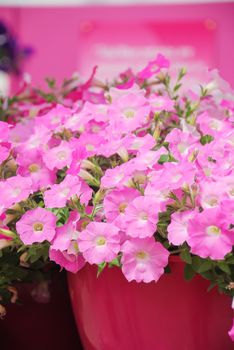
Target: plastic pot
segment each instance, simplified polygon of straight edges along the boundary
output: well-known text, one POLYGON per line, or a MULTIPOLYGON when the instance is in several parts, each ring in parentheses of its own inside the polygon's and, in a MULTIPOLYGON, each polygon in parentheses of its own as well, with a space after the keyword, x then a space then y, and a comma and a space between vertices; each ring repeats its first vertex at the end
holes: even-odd
POLYGON ((85 350, 213 350, 233 350, 233 344, 228 335, 228 331, 231 327, 232 321, 231 298, 220 294, 215 290, 207 291, 210 282, 197 275, 192 281, 186 281, 183 274, 184 264, 178 259, 174 259, 170 264, 171 273, 163 275, 157 283, 146 284, 133 282, 129 283, 118 268, 106 268, 97 279, 97 267, 86 264, 84 268, 76 274, 69 273, 68 277, 71 300, 78 330, 85 350))

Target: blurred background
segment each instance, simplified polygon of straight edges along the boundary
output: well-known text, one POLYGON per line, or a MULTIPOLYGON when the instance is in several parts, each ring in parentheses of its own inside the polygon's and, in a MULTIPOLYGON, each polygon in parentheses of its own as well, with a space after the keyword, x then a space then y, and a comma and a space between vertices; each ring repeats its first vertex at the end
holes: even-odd
MULTIPOLYGON (((89 77, 94 66, 98 65, 97 76, 103 79, 110 79, 130 67, 134 70, 141 68, 150 60, 154 59, 159 52, 165 54, 177 67, 186 66, 195 78, 200 79, 204 72, 204 67, 218 68, 222 77, 234 87, 234 1, 187 0, 25 0, 0 0, 0 95, 17 92, 22 78, 29 80, 34 84, 42 86, 45 78, 54 78, 59 81, 70 77, 76 71, 85 79, 89 77)), ((20 308, 14 305, 9 311, 7 318, 0 322, 1 349, 17 348, 27 350, 32 348, 35 350, 43 348, 46 340, 47 348, 59 350, 66 348, 79 350, 81 346, 77 335, 66 288, 66 280, 65 276, 53 285, 50 305, 40 306, 31 299, 26 298, 26 303, 20 308)))
MULTIPOLYGON (((130 67, 136 69, 145 65, 147 61, 154 58, 158 52, 165 54, 178 66, 186 65, 193 74, 199 78, 204 65, 212 68, 217 67, 224 78, 234 86, 234 45, 232 44, 234 31, 234 1, 188 0, 178 1, 174 0, 0 0, 0 24, 5 26, 13 37, 15 42, 9 44, 10 50, 6 51, 6 41, 9 37, 0 26, 0 70, 4 71, 4 62, 8 62, 7 73, 13 73, 12 85, 11 89, 15 90, 19 80, 19 72, 27 72, 35 84, 43 84, 44 77, 52 77, 60 80, 78 71, 85 79, 89 76, 94 65, 99 65, 97 76, 105 79, 114 77, 117 73, 130 67)), ((1 72, 1 91, 10 89, 9 75, 1 72)))

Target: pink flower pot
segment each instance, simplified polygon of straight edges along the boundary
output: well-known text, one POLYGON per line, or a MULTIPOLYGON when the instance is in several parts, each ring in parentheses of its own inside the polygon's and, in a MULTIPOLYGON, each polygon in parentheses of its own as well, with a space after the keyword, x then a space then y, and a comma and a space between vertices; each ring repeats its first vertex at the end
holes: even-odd
POLYGON ((232 324, 231 298, 219 294, 215 289, 207 293, 208 282, 197 275, 191 282, 185 281, 183 275, 184 263, 174 259, 170 264, 172 273, 163 275, 158 283, 143 284, 143 283, 127 282, 119 268, 106 268, 98 278, 96 278, 97 267, 87 265, 77 274, 68 273, 70 293, 77 325, 85 350, 221 350, 233 350, 233 344, 228 335, 228 331, 232 324))

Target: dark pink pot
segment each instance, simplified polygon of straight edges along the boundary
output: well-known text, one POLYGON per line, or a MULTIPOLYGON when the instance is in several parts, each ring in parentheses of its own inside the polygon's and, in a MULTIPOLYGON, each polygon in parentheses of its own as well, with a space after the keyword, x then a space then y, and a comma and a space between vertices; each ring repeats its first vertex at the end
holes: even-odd
POLYGON ((128 283, 119 268, 105 269, 98 279, 96 276, 97 268, 93 266, 87 265, 77 274, 68 273, 70 293, 77 325, 85 350, 224 350, 233 350, 234 346, 227 333, 231 327, 232 321, 231 299, 213 290, 207 293, 208 282, 197 275, 191 282, 184 281, 183 273, 184 263, 175 260, 170 264, 172 273, 162 276, 158 283, 140 284, 134 282, 128 283))

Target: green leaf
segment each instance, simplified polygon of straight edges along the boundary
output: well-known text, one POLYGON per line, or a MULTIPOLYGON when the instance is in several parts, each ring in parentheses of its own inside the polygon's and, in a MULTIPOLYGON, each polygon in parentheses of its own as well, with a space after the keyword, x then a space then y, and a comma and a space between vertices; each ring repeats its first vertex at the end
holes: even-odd
POLYGON ((159 164, 163 164, 167 162, 177 162, 177 160, 170 154, 162 154, 159 159, 158 162, 159 164))
POLYGON ((199 268, 202 263, 202 259, 201 258, 197 256, 193 256, 192 259, 192 266, 194 270, 194 271, 198 272, 199 268))
POLYGON ((221 270, 229 275, 231 275, 231 270, 229 266, 224 262, 219 262, 217 265, 221 270))
POLYGON ((178 91, 182 85, 183 84, 180 83, 176 84, 173 90, 174 90, 174 92, 178 91))
POLYGON ((101 276, 100 275, 103 271, 107 264, 108 263, 104 262, 100 264, 98 264, 98 265, 97 277, 101 276))
POLYGON ((187 281, 192 280, 196 273, 195 272, 190 264, 186 264, 184 270, 184 276, 187 281))
POLYGON ((194 270, 198 273, 203 273, 211 269, 212 267, 212 262, 210 260, 199 258, 201 257, 195 256, 192 259, 192 266, 194 270))
POLYGON ((230 256, 229 256, 226 258, 226 262, 229 264, 234 264, 234 256, 232 255, 230 256))
POLYGON ((213 141, 214 139, 214 137, 210 135, 206 134, 208 135, 203 135, 200 140, 200 143, 203 145, 207 144, 213 141))
POLYGON ((169 154, 162 154, 159 159, 158 162, 160 164, 162 164, 169 161, 169 154))
POLYGON ((108 266, 110 267, 114 267, 115 266, 120 267, 121 265, 118 257, 114 259, 110 262, 109 262, 108 266))
POLYGON ((192 263, 192 259, 190 254, 188 250, 183 250, 180 254, 180 258, 185 262, 188 264, 191 264, 192 263))
POLYGON ((201 264, 197 271, 198 273, 202 273, 207 271, 211 269, 212 267, 212 262, 208 260, 204 260, 201 264))

